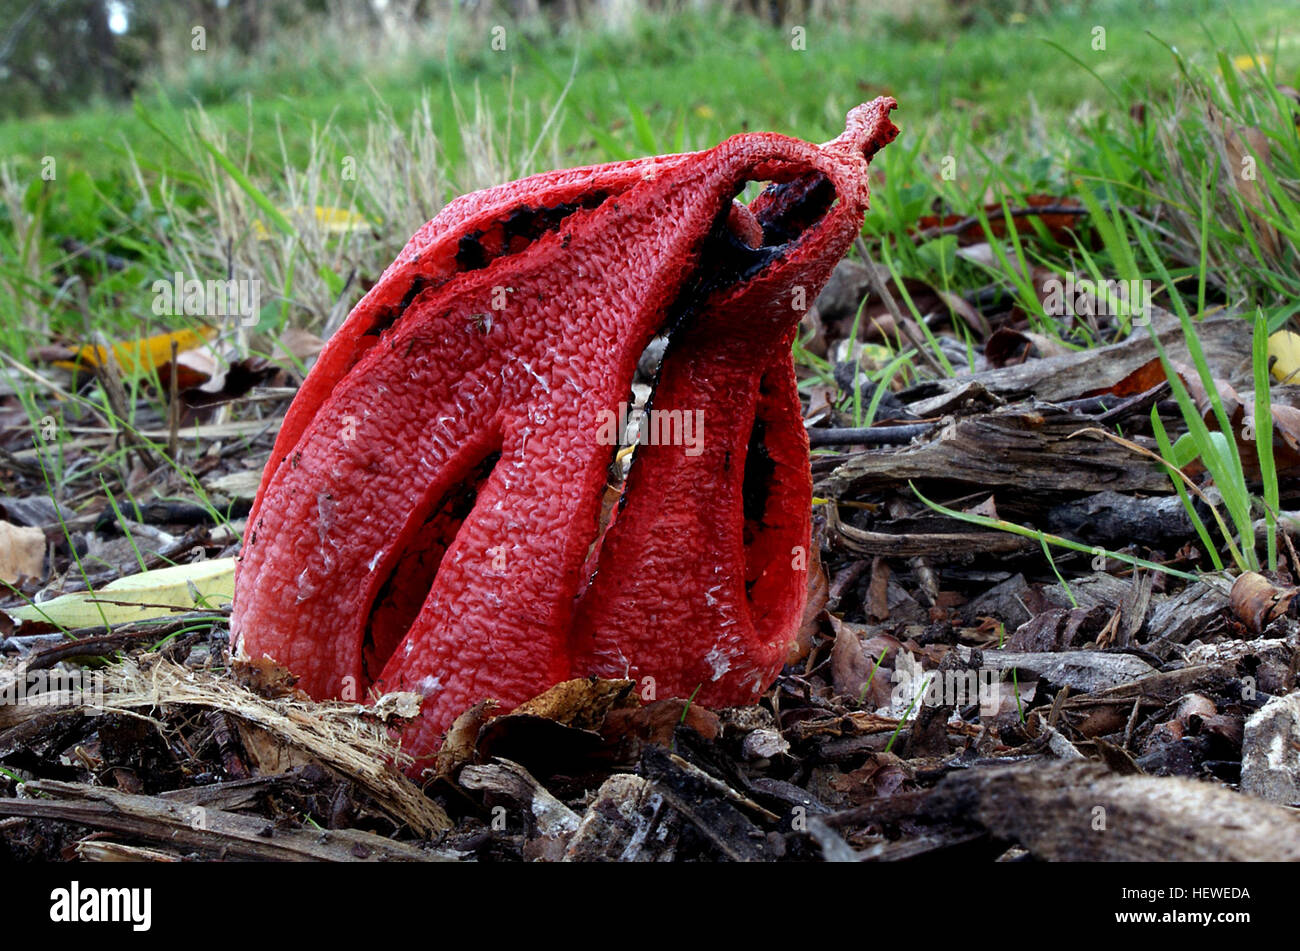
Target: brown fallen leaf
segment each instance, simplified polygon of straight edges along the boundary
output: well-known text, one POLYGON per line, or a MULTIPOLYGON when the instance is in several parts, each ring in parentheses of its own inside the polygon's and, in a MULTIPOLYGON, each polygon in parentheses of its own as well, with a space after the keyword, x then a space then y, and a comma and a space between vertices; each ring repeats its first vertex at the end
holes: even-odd
POLYGON ((698 704, 675 698, 655 701, 637 709, 619 708, 610 712, 600 732, 605 739, 624 748, 627 756, 634 757, 637 744, 654 744, 671 747, 675 729, 680 725, 687 726, 709 740, 716 739, 721 729, 721 722, 717 714, 698 704))
POLYGON ((866 656, 858 632, 859 626, 830 615, 831 624, 835 634, 831 655, 831 671, 833 687, 836 695, 858 697, 870 676, 874 661, 866 656))
POLYGON ((1207 106, 1210 127, 1216 131, 1225 155, 1224 174, 1240 196, 1249 216, 1249 221, 1263 250, 1275 260, 1281 256, 1281 244, 1278 231, 1267 219, 1266 215, 1274 211, 1265 189, 1260 186, 1258 164, 1269 164, 1270 152, 1267 138, 1261 129, 1233 122, 1213 106, 1207 106))
POLYGON ((632 693, 634 682, 629 680, 607 680, 591 677, 564 681, 555 685, 536 697, 515 707, 509 715, 529 715, 550 720, 580 729, 598 730, 611 709, 635 703, 632 693))
POLYGON ((1082 394, 1081 398, 1108 395, 1127 397, 1147 392, 1154 387, 1166 382, 1166 376, 1159 358, 1153 358, 1140 366, 1119 381, 1109 386, 1082 394))
POLYGON ((284 330, 276 341, 276 346, 301 364, 306 364, 315 359, 324 347, 324 341, 318 336, 306 330, 299 328, 291 327, 284 330))
POLYGON ((831 771, 826 778, 827 788, 833 793, 838 805, 844 808, 850 808, 870 801, 889 797, 904 791, 909 788, 913 778, 912 769, 893 753, 870 753, 864 764, 850 772, 840 774, 831 771))
POLYGON ((308 698, 294 687, 297 678, 285 667, 268 658, 258 659, 235 659, 231 668, 237 682, 259 696, 268 699, 296 696, 302 699, 308 698))
POLYGON ((0 580, 12 584, 22 578, 43 579, 45 575, 44 564, 46 549, 46 536, 40 528, 15 525, 6 521, 0 521, 0 580))
POLYGON ((820 628, 819 617, 829 601, 829 582, 820 557, 820 544, 815 535, 810 550, 808 572, 808 589, 806 605, 799 629, 791 643, 785 660, 786 665, 795 663, 807 656, 811 648, 814 639, 820 628))
MULTIPOLYGON (((1080 217, 1087 211, 1078 199, 1041 194, 1026 195, 1022 207, 1012 207, 1010 220, 1018 233, 1033 233, 1035 220, 1041 222, 1057 242, 1064 242, 1080 217)), ((984 241, 987 236, 977 216, 946 215, 942 216, 922 216, 917 222, 913 232, 956 234, 960 244, 969 245, 984 241)), ((1008 234, 1008 218, 1000 202, 987 204, 984 210, 994 236, 1000 238, 1008 234)))
POLYGON ((485 723, 499 712, 498 701, 488 699, 479 702, 460 714, 449 729, 435 758, 435 773, 438 777, 451 779, 461 766, 474 761, 478 736, 485 723))
POLYGON ((1258 572, 1244 572, 1234 583, 1229 596, 1229 603, 1233 613, 1247 625, 1251 631, 1260 634, 1268 624, 1287 613, 1292 601, 1300 590, 1296 587, 1282 588, 1275 585, 1258 572))
POLYGON ((1028 360, 1058 356, 1070 352, 1066 347, 1044 335, 1031 332, 1015 330, 1005 327, 1000 327, 987 340, 985 346, 985 356, 991 366, 997 368, 1024 363, 1028 360))

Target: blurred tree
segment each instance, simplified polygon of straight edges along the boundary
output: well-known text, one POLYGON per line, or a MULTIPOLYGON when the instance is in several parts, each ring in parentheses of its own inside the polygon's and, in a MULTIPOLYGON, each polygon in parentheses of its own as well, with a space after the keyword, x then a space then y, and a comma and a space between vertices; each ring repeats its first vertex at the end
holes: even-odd
MULTIPOLYGON (((109 4, 103 0, 0 0, 0 78, 5 94, 0 97, 0 115, 57 110, 98 97, 116 99, 130 94, 138 62, 123 61, 116 38, 109 25, 109 4)), ((121 2, 123 12, 129 6, 121 2)))

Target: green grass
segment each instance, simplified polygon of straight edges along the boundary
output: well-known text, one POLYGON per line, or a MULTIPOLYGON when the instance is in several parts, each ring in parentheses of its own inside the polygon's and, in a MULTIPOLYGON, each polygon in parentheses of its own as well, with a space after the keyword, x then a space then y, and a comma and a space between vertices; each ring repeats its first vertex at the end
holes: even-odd
MULTIPOLYGON (((451 139, 455 120, 447 90, 481 88, 490 109, 555 101, 575 59, 578 67, 561 136, 574 160, 616 158, 648 151, 682 131, 688 147, 702 147, 743 128, 769 128, 813 138, 835 135, 849 106, 885 91, 900 98, 910 125, 969 126, 980 142, 1000 138, 1038 110, 1047 119, 1070 114, 1090 102, 1099 106, 1106 92, 1065 58, 1077 56, 1111 86, 1137 98, 1148 88, 1167 91, 1174 76, 1143 28, 1175 41, 1186 55, 1210 52, 1230 25, 1228 9, 1251 43, 1266 43, 1276 31, 1296 30, 1294 21, 1280 5, 1251 0, 1230 5, 1202 0, 1168 6, 1125 0, 1091 5, 1089 12, 1062 12, 963 28, 945 21, 928 30, 891 26, 888 17, 864 15, 851 26, 809 23, 804 50, 794 50, 789 28, 764 25, 749 19, 716 20, 702 15, 643 19, 626 32, 592 31, 547 39, 514 34, 505 52, 493 52, 489 36, 465 23, 447 31, 440 45, 395 62, 358 62, 356 53, 328 44, 266 63, 243 64, 215 50, 191 54, 179 85, 146 86, 141 99, 159 126, 178 136, 184 126, 183 110, 199 103, 222 125, 252 125, 255 153, 274 161, 279 152, 278 123, 284 127, 292 159, 305 158, 304 135, 312 123, 358 128, 373 114, 376 97, 404 115, 429 91, 440 107, 443 139, 451 139), (1106 27, 1106 50, 1092 50, 1093 27, 1106 27), (646 119, 640 127, 629 104, 646 119), (1209 36, 1196 25, 1202 17, 1209 36)), ((154 138, 145 122, 125 109, 101 106, 72 116, 48 116, 0 122, 0 154, 33 159, 49 154, 99 172, 124 160, 122 140, 137 146, 154 138)))

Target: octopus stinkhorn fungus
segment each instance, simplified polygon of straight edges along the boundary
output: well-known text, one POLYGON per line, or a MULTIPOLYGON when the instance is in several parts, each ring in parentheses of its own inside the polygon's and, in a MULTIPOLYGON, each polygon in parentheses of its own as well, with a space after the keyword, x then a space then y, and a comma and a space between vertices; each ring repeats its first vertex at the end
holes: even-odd
POLYGON ((452 719, 480 698, 515 705, 561 680, 590 674, 654 680, 655 693, 724 706, 750 701, 777 676, 805 604, 811 480, 790 346, 800 317, 858 233, 868 204, 867 161, 896 135, 884 97, 850 111, 844 134, 821 146, 770 133, 739 134, 708 150, 541 174, 459 198, 420 230, 327 344, 284 419, 250 518, 237 576, 232 631, 238 652, 283 663, 312 697, 358 699, 372 692, 413 689, 424 697, 421 715, 404 729, 403 746, 419 761, 429 758, 452 719), (670 338, 651 399, 659 437, 637 448, 619 503, 604 521, 601 506, 618 438, 610 438, 644 348, 662 332, 670 338), (771 182, 747 207, 734 200, 749 181, 771 182))

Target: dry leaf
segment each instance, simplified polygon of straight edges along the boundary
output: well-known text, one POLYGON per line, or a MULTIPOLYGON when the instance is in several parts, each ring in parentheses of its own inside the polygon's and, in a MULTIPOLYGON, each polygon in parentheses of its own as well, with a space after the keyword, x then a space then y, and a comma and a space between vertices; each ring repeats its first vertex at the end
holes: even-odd
POLYGON ((44 579, 44 561, 46 550, 46 536, 40 528, 15 525, 6 521, 0 521, 0 581, 15 583, 22 577, 44 579))
POLYGON ((1208 109, 1210 124, 1219 134, 1226 156, 1225 175, 1229 176, 1234 188, 1240 195, 1250 217, 1251 225, 1264 251, 1274 259, 1280 258, 1281 249, 1278 231, 1266 219, 1265 215, 1273 211, 1265 189, 1260 185, 1258 164, 1269 162, 1270 154, 1267 138, 1260 129, 1234 123, 1211 105, 1208 109))
POLYGON ((1254 572, 1245 572, 1235 581, 1230 593, 1229 601, 1232 612, 1256 634, 1261 633, 1267 625, 1287 612, 1292 600, 1300 589, 1277 587, 1261 574, 1254 572))
POLYGON ((796 663, 807 655, 820 626, 819 619, 829 600, 829 583, 820 558, 820 546, 815 538, 810 550, 808 573, 807 598, 800 626, 791 643, 785 660, 786 664, 796 663))
MULTIPOLYGON (((1048 211, 1035 215, 1014 216, 1010 218, 1018 233, 1033 233, 1035 220, 1042 223, 1057 242, 1068 242, 1068 235, 1084 212, 1084 207, 1078 199, 1041 194, 1025 196, 1023 207, 1030 209, 1063 209, 1059 211, 1048 211)), ((966 221, 966 216, 954 215, 943 216, 924 216, 918 219, 914 231, 947 231, 966 221)), ((994 237, 1005 237, 1009 230, 1001 201, 987 204, 984 210, 994 237)), ((956 233, 960 244, 970 245, 985 241, 987 237, 981 222, 975 221, 952 233, 956 233)), ((1013 205, 1011 211, 1020 210, 1013 205)))
POLYGON ((437 776, 449 778, 463 765, 472 761, 475 755, 477 739, 484 724, 499 712, 499 702, 490 699, 481 701, 460 714, 449 729, 435 758, 435 772, 437 776))
POLYGON ((591 677, 565 681, 555 685, 536 697, 521 704, 513 709, 510 715, 529 715, 548 719, 580 729, 598 729, 608 712, 616 707, 625 705, 635 683, 629 680, 607 680, 591 677))
POLYGON ((280 335, 276 343, 277 347, 304 365, 316 358, 324 347, 324 341, 318 336, 305 329, 291 327, 285 329, 280 335))
POLYGON ((7 611, 11 616, 21 621, 45 621, 71 629, 123 623, 170 616, 195 610, 216 609, 229 605, 232 599, 235 559, 231 557, 194 562, 120 577, 95 591, 63 595, 38 604, 26 605, 7 611))
MULTIPOLYGON (((217 335, 214 328, 202 327, 196 330, 183 330, 160 334, 136 340, 117 343, 112 346, 112 356, 124 374, 132 375, 161 367, 171 361, 173 344, 179 354, 197 348, 217 335)), ((68 370, 93 369, 102 365, 107 359, 106 349, 98 345, 88 345, 73 349, 66 359, 55 360, 54 365, 68 370)))
POLYGON ((832 683, 836 695, 858 697, 871 674, 873 662, 864 652, 859 634, 859 627, 831 615, 831 625, 836 635, 831 654, 831 665, 832 683))

